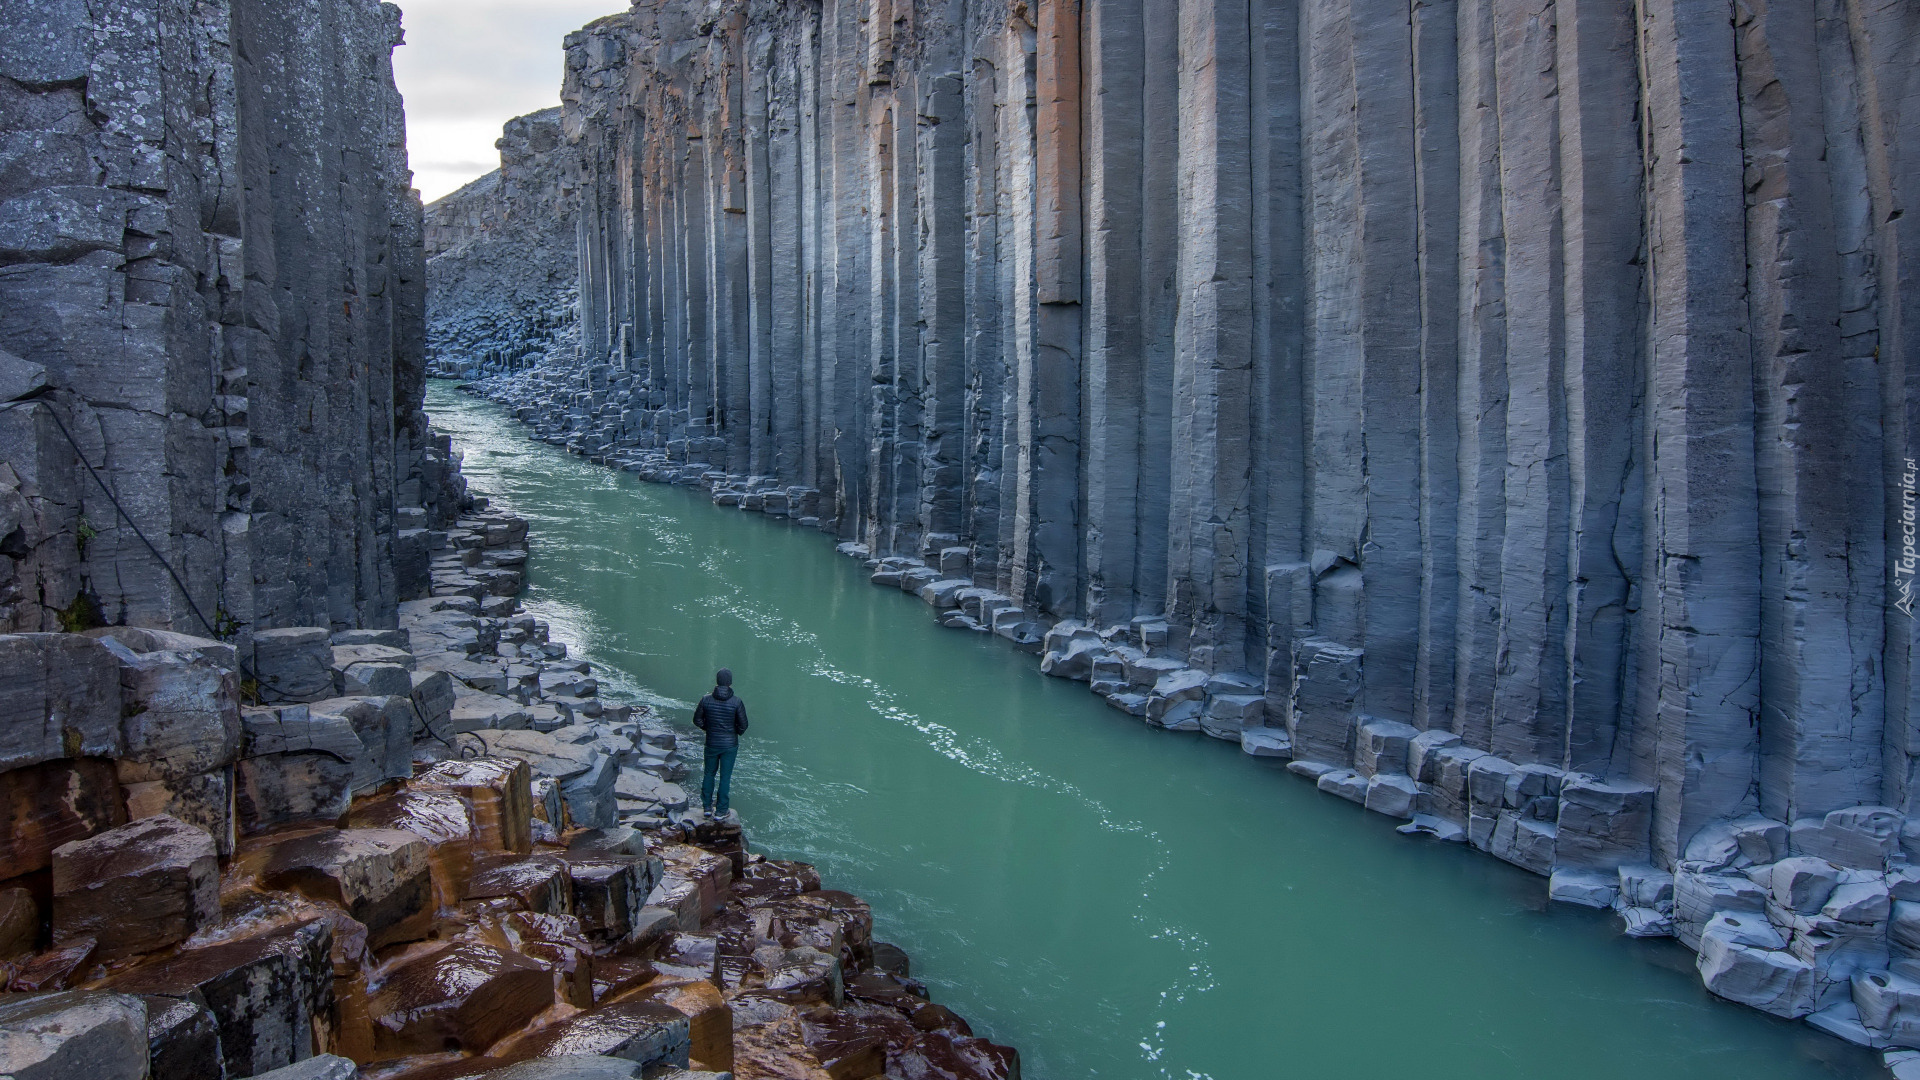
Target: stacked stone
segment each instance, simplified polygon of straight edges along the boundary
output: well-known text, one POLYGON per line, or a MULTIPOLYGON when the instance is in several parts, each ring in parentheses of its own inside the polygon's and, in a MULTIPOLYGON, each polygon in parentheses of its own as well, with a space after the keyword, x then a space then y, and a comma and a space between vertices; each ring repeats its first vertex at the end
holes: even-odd
POLYGON ((557 107, 508 121, 498 142, 501 168, 430 204, 425 214, 428 295, 427 354, 430 371, 445 377, 476 378, 529 367, 556 353, 572 356, 577 349, 578 307, 574 179, 557 107))
POLYGON ((399 589, 393 571, 395 493, 423 439, 421 212, 407 172, 401 107, 389 59, 400 34, 397 9, 377 3, 20 0, 0 10, 0 124, 12 141, 0 194, 0 630, 42 631, 127 623, 223 637, 257 626, 390 624, 399 589))
MULTIPOLYGON (((1920 10, 1888 3, 1698 5, 1450 0, 1396 6, 1368 0, 994 3, 831 0, 818 6, 652 0, 570 36, 562 118, 579 214, 581 352, 481 384, 546 440, 655 480, 708 487, 718 501, 818 526, 958 628, 1001 634, 1150 724, 1211 731, 1394 817, 1567 881, 1561 895, 1638 897, 1615 873, 1681 874, 1709 830, 1763 818, 1784 833, 1788 859, 1831 818, 1920 823, 1911 560, 1914 292, 1915 97, 1902 61, 1920 10)), ((1797 924, 1775 919, 1790 958, 1797 924)))

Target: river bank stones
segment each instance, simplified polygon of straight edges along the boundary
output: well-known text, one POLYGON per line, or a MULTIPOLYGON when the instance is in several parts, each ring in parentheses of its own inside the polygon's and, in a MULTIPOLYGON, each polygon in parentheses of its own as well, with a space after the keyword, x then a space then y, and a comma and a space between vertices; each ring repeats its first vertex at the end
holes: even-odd
POLYGON ((179 943, 219 918, 219 868, 216 847, 210 834, 169 817, 158 815, 58 847, 53 854, 53 939, 58 946, 83 938, 94 939, 94 962, 105 962, 154 951, 179 943))

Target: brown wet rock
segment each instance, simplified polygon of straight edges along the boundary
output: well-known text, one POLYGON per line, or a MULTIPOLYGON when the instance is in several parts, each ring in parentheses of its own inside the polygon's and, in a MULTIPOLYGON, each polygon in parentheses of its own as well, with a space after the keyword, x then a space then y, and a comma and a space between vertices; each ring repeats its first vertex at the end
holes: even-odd
POLYGON ((717 982, 718 940, 715 935, 680 932, 667 939, 659 949, 656 958, 656 965, 664 971, 672 970, 684 978, 697 978, 717 982))
POLYGON ((0 1076, 15 1080, 144 1080, 147 1076, 146 1006, 137 998, 120 994, 79 991, 40 995, 0 995, 0 1076))
POLYGON ((556 915, 572 915, 572 885, 567 862, 549 854, 525 857, 500 856, 477 861, 464 898, 469 901, 507 899, 527 911, 556 915))
POLYGON ((650 959, 641 956, 595 956, 593 967, 594 996, 596 1001, 605 1002, 639 989, 653 981, 658 973, 650 959))
POLYGON ((725 998, 712 983, 702 980, 679 980, 663 979, 635 997, 671 1007, 685 1015, 689 1023, 689 1054, 695 1067, 718 1072, 731 1071, 733 1064, 733 1014, 725 998))
POLYGON ((195 994, 186 998, 144 996, 147 1013, 146 1031, 151 1080, 206 1080, 222 1076, 223 1062, 217 1019, 195 994))
POLYGON ((738 999, 731 1003, 734 1028, 734 1080, 833 1080, 820 1061, 806 1045, 798 1011, 788 1004, 764 999, 738 999))
POLYGON ((336 824, 351 803, 355 767, 352 761, 326 752, 274 753, 246 759, 235 766, 235 808, 240 832, 250 835, 301 824, 336 824))
POLYGON ((209 833, 222 857, 234 851, 236 829, 231 771, 226 769, 175 779, 140 781, 128 781, 124 762, 120 768, 128 819, 133 820, 162 815, 170 816, 209 833))
POLYGON ((829 1004, 838 1007, 845 1002, 841 963, 838 956, 808 945, 789 949, 771 963, 766 965, 768 972, 764 983, 766 991, 777 994, 780 999, 796 1005, 829 1004))
POLYGON ((734 867, 727 858, 689 845, 662 845, 657 852, 663 860, 666 873, 662 880, 677 877, 694 883, 699 891, 699 911, 702 919, 718 913, 730 898, 734 867))
POLYGON ((324 1032, 332 1007, 331 926, 317 919, 261 934, 195 949, 110 977, 103 988, 136 994, 188 998, 197 993, 218 1021, 227 1075, 241 1078, 287 1065, 316 1053, 316 1035, 324 1032))
POLYGON ((290 890, 315 900, 335 903, 366 928, 368 948, 378 949, 393 943, 424 938, 432 912, 432 889, 428 843, 409 832, 387 829, 348 829, 323 831, 281 840, 263 840, 261 884, 267 888, 290 890))
POLYGON ((911 975, 911 964, 909 955, 901 948, 890 943, 875 941, 872 945, 872 968, 902 976, 911 975))
POLYGON ((708 912, 700 884, 685 877, 676 871, 667 870, 647 899, 647 907, 671 913, 675 928, 688 931, 699 930, 708 912))
POLYGON ((547 968, 535 961, 483 944, 462 941, 407 961, 391 972, 372 1000, 376 1044, 381 1053, 400 1055, 460 1049, 482 1052, 508 1033, 520 1029, 554 1003, 554 982, 547 968))
POLYGON ((49 761, 0 774, 0 869, 9 878, 41 871, 50 865, 53 850, 63 844, 85 838, 126 821, 124 798, 112 760, 93 758, 49 761))
POLYGON ((750 906, 818 890, 822 885, 816 868, 804 863, 764 860, 749 864, 733 887, 733 897, 750 906))
POLYGON ((564 860, 569 866, 572 891, 571 905, 585 932, 594 939, 605 942, 619 941, 629 936, 652 888, 649 863, 632 861, 618 862, 569 858, 564 860))
POLYGON ((40 932, 39 906, 29 891, 22 887, 0 888, 0 963, 14 959, 31 951, 37 942, 40 932))
POLYGON ((95 949, 95 941, 91 938, 82 938, 31 957, 16 970, 8 986, 9 990, 16 992, 41 992, 65 990, 71 986, 90 965, 95 949))
POLYGON ((848 996, 859 1000, 892 1007, 910 1015, 927 1002, 925 988, 915 981, 878 971, 859 974, 847 981, 846 990, 848 996))
POLYGON ((452 906, 462 899, 472 872, 473 846, 473 818, 466 800, 451 791, 406 789, 356 802, 346 817, 348 827, 398 830, 418 837, 429 845, 428 859, 437 907, 452 906))
POLYGON ((586 1054, 596 1054, 627 1059, 643 1066, 670 1065, 684 1067, 689 1064, 689 1020, 682 1012, 668 1005, 644 1000, 632 1000, 602 1006, 560 1021, 515 1046, 512 1056, 518 1059, 586 1054))
POLYGON ((214 840, 205 832, 170 817, 161 816, 136 821, 54 850, 52 932, 57 945, 88 937, 96 939, 95 962, 107 962, 176 945, 219 918, 219 870, 214 840))
POLYGON ((525 762, 501 757, 441 762, 413 780, 411 787, 419 791, 446 791, 462 796, 471 807, 476 852, 482 850, 525 854, 532 850, 531 818, 532 814, 531 773, 525 762))
POLYGON ((545 965, 554 973, 557 997, 574 1007, 587 1008, 593 1006, 598 996, 594 990, 599 962, 582 930, 579 920, 573 916, 522 912, 511 913, 499 923, 502 936, 513 951, 545 965))

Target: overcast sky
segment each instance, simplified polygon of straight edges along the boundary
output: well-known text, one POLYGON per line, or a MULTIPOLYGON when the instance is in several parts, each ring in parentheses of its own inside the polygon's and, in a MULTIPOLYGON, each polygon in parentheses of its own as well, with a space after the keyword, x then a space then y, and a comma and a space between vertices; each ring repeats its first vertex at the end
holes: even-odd
POLYGON ((406 103, 410 158, 417 186, 429 202, 498 167, 497 141, 503 123, 512 117, 559 104, 565 35, 604 15, 627 10, 626 0, 395 0, 403 10, 406 41, 393 55, 397 81, 406 103))

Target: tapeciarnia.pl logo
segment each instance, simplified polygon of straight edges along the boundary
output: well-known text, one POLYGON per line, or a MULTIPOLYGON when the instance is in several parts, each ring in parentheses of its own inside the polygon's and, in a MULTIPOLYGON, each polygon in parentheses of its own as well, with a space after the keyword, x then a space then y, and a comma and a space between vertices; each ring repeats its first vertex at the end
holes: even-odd
POLYGON ((1895 586, 1898 596, 1895 606, 1911 619, 1914 613, 1916 568, 1920 563, 1920 554, 1917 550, 1916 535, 1919 530, 1916 523, 1916 480, 1920 478, 1920 473, 1914 458, 1905 458, 1901 485, 1901 506, 1900 524, 1902 548, 1895 565, 1895 586))

